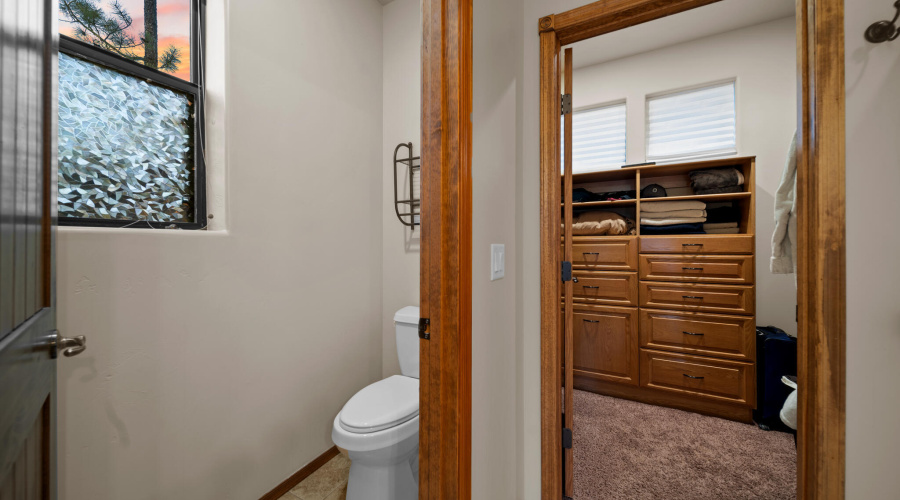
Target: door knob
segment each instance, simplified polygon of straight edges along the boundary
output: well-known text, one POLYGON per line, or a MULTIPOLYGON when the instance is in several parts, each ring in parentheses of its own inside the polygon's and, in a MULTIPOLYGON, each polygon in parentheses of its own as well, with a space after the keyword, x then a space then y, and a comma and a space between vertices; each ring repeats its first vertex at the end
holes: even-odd
POLYGON ((50 342, 49 340, 51 358, 58 358, 58 351, 62 350, 63 356, 70 357, 77 355, 86 350, 86 337, 82 335, 73 337, 64 337, 60 336, 58 331, 54 330, 50 336, 50 342))

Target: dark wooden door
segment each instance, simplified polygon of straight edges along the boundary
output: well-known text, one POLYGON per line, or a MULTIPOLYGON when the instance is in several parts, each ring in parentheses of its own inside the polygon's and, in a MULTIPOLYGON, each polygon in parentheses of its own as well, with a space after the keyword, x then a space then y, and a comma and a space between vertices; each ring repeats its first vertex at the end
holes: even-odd
POLYGON ((55 190, 56 180, 56 40, 55 3, 50 0, 0 0, 0 165, 0 500, 56 499, 55 465, 55 397, 56 375, 55 358, 54 228, 56 216, 55 190))

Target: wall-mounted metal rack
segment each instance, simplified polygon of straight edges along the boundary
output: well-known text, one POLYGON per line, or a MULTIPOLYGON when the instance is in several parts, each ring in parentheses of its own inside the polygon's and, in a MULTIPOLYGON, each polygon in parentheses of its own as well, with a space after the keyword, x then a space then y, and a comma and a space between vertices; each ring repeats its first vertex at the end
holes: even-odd
POLYGON ((420 211, 420 199, 414 198, 415 191, 414 184, 415 172, 420 170, 420 156, 413 156, 413 145, 410 141, 409 143, 399 143, 395 149, 393 157, 394 167, 394 198, 395 212, 399 220, 406 226, 414 228, 416 226, 420 225, 419 219, 420 211), (400 199, 398 187, 398 169, 402 168, 406 170, 408 181, 408 199, 400 199), (406 149, 405 155, 401 154, 401 147, 406 149), (398 157, 400 153, 403 157, 398 157))

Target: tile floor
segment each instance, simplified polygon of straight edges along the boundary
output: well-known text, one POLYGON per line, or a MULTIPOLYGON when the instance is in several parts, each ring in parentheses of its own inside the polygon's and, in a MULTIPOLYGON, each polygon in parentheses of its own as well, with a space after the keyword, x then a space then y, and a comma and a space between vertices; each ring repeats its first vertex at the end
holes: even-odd
POLYGON ((342 454, 338 454, 312 474, 302 481, 289 492, 282 496, 280 500, 345 500, 347 488, 350 464, 350 460, 342 454))

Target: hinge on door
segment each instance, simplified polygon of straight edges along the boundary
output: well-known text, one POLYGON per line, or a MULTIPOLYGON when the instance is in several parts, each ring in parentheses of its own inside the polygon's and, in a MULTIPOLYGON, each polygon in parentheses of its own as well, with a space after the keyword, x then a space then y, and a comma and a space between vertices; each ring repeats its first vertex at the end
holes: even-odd
POLYGON ((568 261, 562 261, 562 282, 572 281, 572 263, 568 261))
POLYGON ((572 94, 561 94, 561 114, 564 115, 572 113, 572 94))
POLYGON ((799 305, 795 305, 795 322, 799 322, 799 305))
POLYGON ((430 318, 420 318, 418 325, 418 334, 421 339, 426 340, 430 340, 430 334, 427 330, 430 324, 430 318))
POLYGON ((573 437, 572 430, 568 428, 563 428, 562 444, 564 449, 572 449, 573 437))

